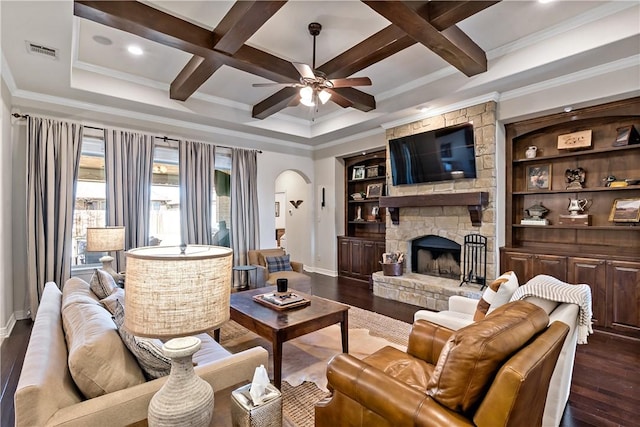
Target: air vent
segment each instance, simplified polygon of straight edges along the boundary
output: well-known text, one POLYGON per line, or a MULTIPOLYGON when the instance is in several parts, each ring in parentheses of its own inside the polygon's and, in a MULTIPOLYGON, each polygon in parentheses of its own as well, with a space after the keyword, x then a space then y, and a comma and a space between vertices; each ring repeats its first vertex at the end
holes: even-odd
POLYGON ((26 41, 26 45, 28 53, 36 55, 39 55, 47 57, 51 59, 58 59, 58 49, 48 47, 38 44, 26 41))

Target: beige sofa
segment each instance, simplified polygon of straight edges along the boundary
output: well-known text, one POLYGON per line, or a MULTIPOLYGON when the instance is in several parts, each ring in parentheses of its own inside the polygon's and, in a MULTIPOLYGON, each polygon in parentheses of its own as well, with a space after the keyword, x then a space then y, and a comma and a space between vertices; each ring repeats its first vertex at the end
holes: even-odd
MULTIPOLYGON (((577 326, 579 311, 578 305, 566 303, 552 304, 539 298, 526 298, 525 300, 533 303, 545 309, 549 316, 549 324, 559 321, 569 325, 570 329, 563 346, 550 382, 542 423, 543 427, 555 427, 559 426, 569 396, 576 349, 577 341, 577 326)), ((474 322, 474 314, 478 305, 478 300, 459 296, 450 296, 449 301, 449 310, 438 312, 433 312, 426 310, 421 310, 415 313, 414 320, 422 319, 453 330, 457 330, 474 322)))
POLYGON ((257 282, 256 287, 271 286, 275 286, 278 278, 287 278, 289 287, 307 293, 311 293, 311 278, 303 272, 303 264, 295 261, 290 261, 291 271, 285 271, 269 272, 267 268, 266 257, 278 257, 286 255, 284 249, 280 248, 269 249, 253 250, 248 251, 248 260, 250 265, 254 265, 257 269, 256 276, 257 282))
MULTIPOLYGON (((149 400, 165 382, 167 377, 147 381, 135 359, 121 340, 109 313, 102 305, 85 282, 77 278, 73 278, 65 283, 62 293, 54 283, 46 284, 31 335, 15 396, 16 426, 123 426, 146 419, 149 400), (88 382, 93 390, 101 390, 102 395, 86 399, 75 380, 82 380, 85 391, 88 382), (75 358, 69 354, 79 349, 78 341, 88 349, 88 357, 75 358), (76 337, 69 346, 65 337, 76 337), (120 389, 122 382, 130 385, 120 389), (68 311, 75 314, 69 318, 68 311), (69 366, 73 366, 73 377, 69 366)), ((236 354, 230 354, 208 335, 201 334, 202 348, 194 355, 195 371, 216 390, 251 381, 256 367, 268 364, 268 352, 259 346, 236 354)))

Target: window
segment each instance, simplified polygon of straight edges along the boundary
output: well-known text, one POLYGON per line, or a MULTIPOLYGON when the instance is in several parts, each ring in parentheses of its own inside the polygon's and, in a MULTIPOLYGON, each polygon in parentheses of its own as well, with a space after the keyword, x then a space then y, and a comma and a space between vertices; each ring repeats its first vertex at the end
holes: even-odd
POLYGON ((104 227, 106 223, 106 191, 104 145, 103 137, 85 135, 83 139, 80 160, 73 217, 72 244, 72 267, 86 265, 99 265, 99 259, 104 253, 86 252, 86 231, 88 227, 104 227))
POLYGON ((151 193, 149 244, 166 246, 171 245, 180 245, 182 241, 180 230, 180 204, 179 181, 179 168, 178 163, 179 153, 177 148, 155 145, 154 152, 153 171, 151 193))
POLYGON ((231 150, 226 148, 216 147, 215 154, 215 186, 212 196, 211 216, 213 235, 213 245, 230 247, 229 229, 231 225, 230 205, 230 182, 231 160, 231 150))

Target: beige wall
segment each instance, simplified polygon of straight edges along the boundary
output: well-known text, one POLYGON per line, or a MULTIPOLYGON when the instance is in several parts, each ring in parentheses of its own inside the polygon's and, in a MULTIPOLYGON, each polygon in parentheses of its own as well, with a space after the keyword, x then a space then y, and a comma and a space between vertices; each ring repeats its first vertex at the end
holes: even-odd
POLYGON ((2 207, 0 211, 0 334, 1 339, 10 333, 14 320, 13 313, 13 286, 12 279, 13 273, 11 244, 12 246, 12 224, 11 199, 12 161, 11 154, 11 123, 9 106, 10 102, 10 95, 2 82, 1 94, 2 106, 0 113, 0 201, 2 207))

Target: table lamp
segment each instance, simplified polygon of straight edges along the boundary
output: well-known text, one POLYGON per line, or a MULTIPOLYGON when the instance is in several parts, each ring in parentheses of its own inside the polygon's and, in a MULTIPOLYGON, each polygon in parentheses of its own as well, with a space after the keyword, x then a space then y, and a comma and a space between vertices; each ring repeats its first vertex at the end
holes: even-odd
POLYGON ((121 279, 120 274, 117 273, 112 266, 113 257, 108 254, 111 251, 125 250, 125 226, 113 226, 111 227, 91 227, 87 228, 87 252, 107 252, 107 255, 103 256, 99 260, 102 264, 102 268, 112 276, 117 283, 121 279))
POLYGON ((232 250, 224 247, 198 245, 161 247, 155 246, 132 249, 126 252, 127 262, 127 284, 125 296, 125 316, 124 327, 137 336, 160 338, 169 338, 163 346, 163 353, 171 359, 171 369, 167 381, 151 400, 148 410, 148 426, 173 426, 177 425, 208 426, 213 414, 213 391, 211 385, 196 375, 193 367, 192 356, 201 346, 201 340, 193 335, 215 329, 230 318, 230 296, 232 272, 232 250))

